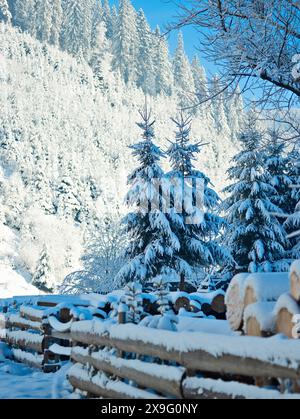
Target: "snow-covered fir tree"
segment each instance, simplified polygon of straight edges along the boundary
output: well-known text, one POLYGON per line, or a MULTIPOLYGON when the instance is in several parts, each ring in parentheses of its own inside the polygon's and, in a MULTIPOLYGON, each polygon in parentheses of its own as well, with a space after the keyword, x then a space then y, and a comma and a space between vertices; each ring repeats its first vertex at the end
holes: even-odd
POLYGON ((63 9, 64 15, 62 27, 61 42, 62 47, 72 55, 84 54, 84 55, 88 54, 90 47, 92 35, 92 0, 88 0, 84 2, 80 0, 64 0, 63 5, 63 9))
POLYGON ((155 316, 149 316, 144 318, 141 323, 142 326, 147 327, 163 330, 173 331, 177 331, 178 318, 175 314, 170 305, 169 296, 169 286, 168 279, 164 276, 159 276, 154 280, 153 285, 154 293, 157 299, 156 303, 158 306, 158 310, 160 314, 155 316))
POLYGON ((95 1, 92 8, 92 21, 91 42, 91 49, 94 49, 99 46, 97 42, 98 36, 98 27, 100 23, 104 22, 103 19, 103 9, 102 2, 100 1, 95 1))
POLYGON ((235 138, 238 136, 240 129, 244 124, 246 115, 244 102, 239 85, 233 91, 228 89, 224 95, 224 102, 225 110, 228 126, 232 133, 235 138))
POLYGON ((49 41, 51 45, 59 46, 60 40, 60 36, 62 27, 63 15, 62 3, 61 0, 52 0, 51 4, 52 6, 51 27, 50 37, 49 41))
POLYGON ((211 102, 212 104, 212 113, 215 123, 218 132, 227 133, 229 132, 229 130, 226 113, 224 97, 224 93, 222 93, 223 88, 218 75, 215 75, 211 81, 210 92, 211 97, 213 98, 211 102))
POLYGON ((119 71, 125 82, 126 83, 130 82, 132 83, 137 81, 137 65, 138 45, 137 18, 137 14, 130 1, 131 0, 121 0, 119 6, 118 19, 116 33, 114 33, 113 46, 114 57, 113 58, 113 70, 119 71))
POLYGON ((12 18, 12 17, 8 4, 7 0, 0 0, 0 21, 4 21, 6 23, 10 23, 12 18))
POLYGON ((139 324, 142 319, 142 315, 144 311, 143 308, 142 289, 142 285, 137 282, 131 282, 126 285, 124 289, 125 293, 123 299, 122 297, 122 302, 126 305, 128 309, 126 312, 126 322, 130 323, 139 324))
POLYGON ((163 204, 162 197, 156 185, 164 179, 164 173, 159 163, 164 156, 161 150, 154 144, 154 131, 153 126, 155 122, 151 120, 151 116, 147 108, 141 114, 142 122, 138 124, 143 131, 143 137, 142 141, 132 146, 133 156, 137 158, 140 166, 128 177, 128 182, 130 189, 125 200, 132 210, 124 220, 125 228, 129 237, 129 245, 126 250, 126 256, 129 261, 121 270, 116 279, 117 283, 137 281, 144 284, 161 275, 170 275, 170 271, 174 275, 174 270, 172 270, 172 259, 175 251, 179 249, 179 242, 172 230, 166 214, 162 211, 161 207, 163 204))
POLYGON ((264 166, 269 174, 270 176, 270 184, 275 188, 276 192, 275 196, 272 198, 272 202, 276 204, 286 214, 291 214, 294 210, 296 203, 292 200, 293 190, 292 188, 293 180, 289 173, 290 159, 286 152, 286 143, 278 138, 278 132, 275 130, 270 130, 268 134, 265 149, 265 161, 264 166))
POLYGON ((158 308, 159 313, 163 315, 172 311, 170 304, 169 298, 168 298, 170 290, 170 285, 168 282, 167 278, 161 276, 156 278, 153 284, 154 293, 157 298, 157 302, 158 308))
POLYGON ((195 93, 199 102, 201 103, 201 102, 209 97, 208 84, 206 73, 204 68, 201 64, 198 56, 195 56, 192 61, 191 66, 194 81, 195 89, 195 93))
POLYGON ((137 26, 138 40, 137 65, 137 85, 142 88, 145 94, 155 95, 156 91, 155 81, 154 56, 154 36, 147 21, 146 16, 141 8, 138 13, 136 22, 137 26))
POLYGON ((13 22, 25 32, 29 32, 32 36, 36 36, 36 22, 37 18, 35 8, 35 0, 15 0, 14 9, 13 22))
POLYGON ((191 119, 182 113, 174 122, 176 126, 176 135, 167 152, 173 170, 167 176, 173 183, 172 202, 172 207, 169 215, 171 228, 178 238, 179 246, 174 256, 175 260, 175 269, 180 277, 180 289, 184 290, 186 280, 193 280, 196 272, 200 270, 208 272, 212 266, 223 268, 230 260, 230 255, 226 247, 220 244, 220 239, 225 222, 218 215, 221 200, 218 195, 211 187, 210 179, 203 173, 195 169, 195 163, 201 150, 202 144, 198 143, 193 144, 190 139, 191 129, 191 119), (176 208, 178 204, 182 212, 178 212, 176 208), (198 198, 202 199, 196 206, 198 198), (191 198, 191 203, 187 196, 191 198))
POLYGON ((170 60, 169 53, 168 45, 164 37, 161 36, 160 30, 158 27, 155 32, 155 42, 156 47, 154 50, 154 54, 155 78, 156 93, 159 94, 171 95, 174 81, 172 69, 172 65, 170 60))
POLYGON ((253 115, 251 112, 247 125, 240 136, 241 152, 236 155, 233 160, 233 166, 229 171, 229 178, 232 184, 225 189, 225 193, 229 195, 224 204, 227 219, 229 226, 226 236, 226 240, 232 250, 233 256, 236 263, 235 272, 242 272, 248 271, 253 273, 258 272, 284 271, 289 269, 289 263, 285 260, 287 244, 286 231, 275 216, 283 212, 278 206, 274 204, 274 199, 277 195, 276 188, 271 184, 274 180, 268 171, 265 162, 265 155, 262 150, 263 142, 262 134, 256 127, 253 115))
POLYGON ((42 2, 40 1, 36 2, 35 13, 36 11, 36 35, 38 39, 42 42, 50 42, 51 31, 52 27, 52 12, 53 4, 52 0, 45 0, 42 2))
POLYGON ((107 30, 107 35, 108 39, 112 40, 114 35, 114 21, 116 9, 114 5, 111 9, 108 0, 103 0, 103 11, 102 16, 103 14, 103 20, 106 26, 107 30))
POLYGON ((49 259, 48 252, 46 247, 44 247, 39 258, 35 272, 32 279, 32 284, 38 288, 39 289, 45 292, 51 292, 51 290, 48 286, 47 284, 49 279, 50 279, 50 264, 49 259))
POLYGON ((194 95, 195 89, 193 75, 190 64, 185 52, 184 45, 183 34, 180 32, 178 36, 178 42, 173 61, 173 67, 174 83, 175 87, 178 91, 179 99, 179 104, 182 108, 190 104, 191 98, 194 99, 194 95))
POLYGON ((288 232, 290 241, 292 246, 290 253, 291 258, 296 259, 300 259, 300 156, 298 148, 295 148, 289 155, 290 160, 289 173, 292 179, 292 187, 291 192, 290 203, 293 208, 295 204, 295 210, 292 210, 284 225, 287 232, 288 232))

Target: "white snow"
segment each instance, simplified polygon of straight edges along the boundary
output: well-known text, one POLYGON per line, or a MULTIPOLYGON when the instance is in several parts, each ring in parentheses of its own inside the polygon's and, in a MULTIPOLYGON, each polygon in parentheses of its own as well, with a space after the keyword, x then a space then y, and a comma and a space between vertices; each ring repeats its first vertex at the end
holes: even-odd
POLYGON ((22 317, 18 314, 9 314, 7 318, 8 319, 10 323, 20 323, 26 325, 30 328, 30 327, 33 329, 40 328, 42 331, 41 327, 41 323, 28 320, 22 317))
POLYGON ((12 355, 15 360, 22 363, 30 363, 40 365, 42 368, 43 359, 44 361, 44 356, 42 355, 35 354, 18 349, 14 349, 13 347, 12 351, 12 355))
POLYGON ((43 342, 44 336, 40 335, 36 333, 32 333, 24 331, 19 330, 17 331, 8 331, 7 336, 14 341, 23 340, 26 342, 40 344, 43 342))
POLYGON ((300 394, 282 394, 275 390, 264 389, 253 386, 240 383, 236 382, 225 382, 221 380, 217 380, 201 378, 192 377, 186 379, 184 383, 185 387, 194 390, 200 389, 198 393, 200 395, 205 391, 217 393, 224 393, 233 397, 234 398, 259 399, 300 399, 300 394))
MULTIPOLYGON (((27 306, 23 305, 20 307, 20 311, 22 315, 26 315, 32 317, 34 317, 41 320, 46 317, 47 317, 47 309, 42 309, 39 307, 31 306, 27 306)), ((48 310, 49 312, 49 309, 48 310)))
POLYGON ((56 344, 54 344, 49 347, 50 352, 51 352, 58 355, 67 356, 71 356, 71 352, 72 348, 70 347, 64 347, 60 345, 56 344))
MULTIPOLYGON (((185 369, 180 367, 176 367, 161 365, 139 361, 140 360, 129 360, 123 359, 102 351, 91 354, 91 357, 95 359, 100 361, 104 361, 108 362, 118 369, 126 368, 130 368, 140 372, 143 372, 161 379, 179 381, 181 380, 185 369)), ((76 348, 72 350, 76 352, 76 348)))
POLYGON ((277 316, 282 309, 286 308, 291 313, 296 315, 300 314, 300 307, 298 304, 292 297, 289 293, 284 293, 286 294, 281 295, 279 299, 276 304, 274 311, 274 315, 277 316))
POLYGON ((83 332, 93 334, 97 334, 101 335, 107 333, 110 329, 112 322, 113 321, 106 321, 104 322, 100 320, 96 319, 95 319, 91 321, 87 321, 75 322, 71 327, 71 332, 83 332))
POLYGON ((155 395, 149 392, 142 390, 136 388, 130 385, 124 383, 120 381, 115 381, 109 380, 105 374, 101 373, 97 373, 96 375, 92 376, 86 368, 80 364, 74 364, 70 369, 68 375, 86 381, 90 381, 94 384, 109 391, 110 390, 114 391, 119 392, 134 399, 161 399, 161 397, 155 395))
POLYGON ((288 291, 290 286, 289 273, 257 273, 255 274, 250 274, 243 283, 241 291, 242 295, 241 296, 244 301, 245 292, 248 287, 251 287, 255 291, 255 295, 258 302, 271 301, 277 301, 280 296, 288 291))
POLYGON ((27 282, 24 277, 15 271, 9 266, 4 265, 0 264, 0 298, 11 298, 15 296, 30 296, 42 294, 43 293, 27 282))
POLYGON ((204 293, 205 292, 199 292, 190 294, 188 298, 193 299, 202 303, 200 304, 211 304, 214 298, 220 295, 225 296, 225 292, 221 290, 216 290, 216 291, 204 293))
POLYGON ((71 386, 66 378, 66 375, 70 367, 69 363, 65 365, 56 373, 48 374, 8 360, 2 363, 0 358, 0 399, 63 399, 74 398, 71 386))
POLYGON ((55 331, 65 333, 70 331, 73 323, 73 320, 67 323, 63 323, 59 321, 56 317, 52 316, 51 315, 48 319, 48 321, 50 325, 55 331))
POLYGON ((275 338, 265 339, 250 337, 229 336, 198 332, 181 332, 183 333, 164 331, 163 333, 159 330, 145 328, 128 324, 124 325, 111 326, 110 331, 110 337, 125 340, 131 340, 141 341, 146 344, 160 345, 169 351, 176 350, 182 352, 201 350, 205 351, 215 357, 220 357, 226 354, 247 358, 254 358, 259 360, 278 364, 282 366, 290 366, 298 368, 300 361, 300 345, 299 341, 287 340, 275 338))
MULTIPOLYGON (((250 274, 248 273, 242 273, 234 276, 234 277, 231 281, 228 288, 228 291, 225 296, 225 304, 227 305, 232 302, 227 300, 230 295, 230 291, 234 286, 238 285, 240 292, 242 291, 243 287, 244 284, 250 274)), ((243 299, 243 296, 241 292, 241 299, 243 299)))
POLYGON ((245 310, 244 315, 244 325, 251 318, 255 318, 258 322, 262 331, 269 332, 275 332, 276 324, 276 316, 274 312, 276 302, 263 302, 249 305, 245 310))
POLYGON ((203 319, 179 316, 178 321, 177 328, 178 332, 200 332, 216 334, 221 335, 233 335, 231 336, 237 335, 231 329, 229 323, 226 321, 207 319, 203 319))
POLYGON ((300 260, 296 260, 296 262, 295 260, 291 266, 291 270, 289 271, 297 273, 298 277, 300 277, 300 260))

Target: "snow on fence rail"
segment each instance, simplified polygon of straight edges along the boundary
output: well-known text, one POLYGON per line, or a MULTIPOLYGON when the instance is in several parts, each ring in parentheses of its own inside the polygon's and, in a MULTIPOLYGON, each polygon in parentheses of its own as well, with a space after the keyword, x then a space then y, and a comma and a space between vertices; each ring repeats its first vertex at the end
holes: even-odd
POLYGON ((300 398, 300 394, 286 395, 279 393, 279 379, 289 379, 295 382, 300 379, 300 354, 298 341, 287 341, 276 338, 268 339, 214 335, 205 333, 185 332, 180 333, 156 330, 130 324, 124 325, 111 325, 98 321, 74 323, 71 329, 73 345, 71 356, 74 364, 69 373, 69 380, 74 388, 86 392, 91 396, 101 397, 122 398, 125 392, 128 398, 139 398, 139 392, 135 393, 131 390, 130 394, 123 389, 127 382, 134 382, 133 387, 155 396, 182 398, 251 398, 251 394, 254 398, 300 398), (268 380, 268 385, 271 378, 278 379, 278 384, 271 390, 257 388, 255 384, 258 378, 268 380), (116 390, 120 385, 124 386, 122 391, 116 390), (195 375, 193 381, 188 375, 195 375), (212 375, 217 378, 211 380, 212 375))
MULTIPOLYGON (((105 320, 110 316, 124 295, 124 290, 119 290, 106 295, 100 295, 96 294, 76 296, 54 295, 33 297, 17 297, 0 301, 0 338, 14 348, 13 355, 16 360, 42 369, 47 372, 60 368, 60 360, 70 357, 71 338, 70 329, 73 323, 80 320, 100 319, 105 320)), ((224 292, 220 291, 213 293, 201 294, 197 293, 191 294, 179 292, 173 292, 169 294, 169 302, 177 314, 182 310, 186 312, 190 310, 196 318, 204 318, 206 314, 225 317, 224 292)), ((150 293, 142 293, 144 312, 154 315, 158 315, 157 297, 150 293)))

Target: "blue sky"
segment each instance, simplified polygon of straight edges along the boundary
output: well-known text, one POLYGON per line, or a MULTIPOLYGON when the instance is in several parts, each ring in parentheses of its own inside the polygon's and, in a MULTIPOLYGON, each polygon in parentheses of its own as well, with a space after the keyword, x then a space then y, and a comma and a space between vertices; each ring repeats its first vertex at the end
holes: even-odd
MULTIPOLYGON (((177 9, 172 0, 131 0, 136 9, 143 8, 149 22, 153 29, 158 25, 163 29, 170 22, 174 21, 174 17, 176 16, 177 9)), ((215 71, 215 67, 203 60, 203 59, 197 50, 197 45, 199 45, 199 34, 192 28, 186 28, 183 30, 185 41, 185 50, 191 59, 197 53, 200 57, 202 62, 208 71, 210 73, 215 71)), ((170 49, 173 54, 177 41, 177 33, 173 32, 169 37, 170 49)), ((118 0, 110 0, 110 4, 118 4, 118 0)))

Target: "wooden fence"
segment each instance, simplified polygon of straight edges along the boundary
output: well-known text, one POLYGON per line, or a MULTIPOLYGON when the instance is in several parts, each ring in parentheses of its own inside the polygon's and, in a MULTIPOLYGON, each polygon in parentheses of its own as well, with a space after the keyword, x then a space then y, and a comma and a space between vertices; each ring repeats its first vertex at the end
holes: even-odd
POLYGON ((71 356, 74 364, 69 373, 69 380, 73 387, 87 393, 88 397, 121 398, 149 398, 208 399, 259 398, 263 399, 300 398, 300 394, 285 394, 287 387, 290 392, 297 391, 297 385, 300 379, 300 354, 298 341, 276 341, 258 338, 222 336, 200 333, 183 333, 155 330, 133 325, 120 325, 109 327, 98 323, 80 322, 72 326, 71 335, 73 345, 71 356))
POLYGON ((10 345, 15 360, 49 372, 57 371, 62 361, 71 359, 73 363, 67 377, 74 388, 83 392, 89 397, 120 398, 139 398, 212 399, 210 398, 227 399, 269 398, 273 399, 300 398, 300 342, 296 340, 283 340, 276 337, 269 339, 239 336, 217 335, 198 332, 171 332, 138 326, 131 324, 116 324, 106 318, 112 308, 106 301, 101 305, 91 307, 91 301, 57 296, 56 298, 35 298, 31 301, 12 301, 0 311, 0 338, 10 345), (82 315, 86 311, 92 313, 92 320, 81 321, 82 315))
POLYGON ((66 310, 54 310, 50 317, 48 311, 49 305, 43 306, 42 301, 38 306, 28 305, 22 305, 12 312, 9 311, 0 313, 0 326, 1 334, 0 339, 8 344, 12 349, 12 355, 14 360, 42 370, 47 373, 57 371, 60 367, 60 361, 70 358, 71 335, 67 333, 61 333, 55 330, 51 325, 51 319, 54 318, 58 321, 66 321, 66 314, 70 322, 70 317, 66 310))

